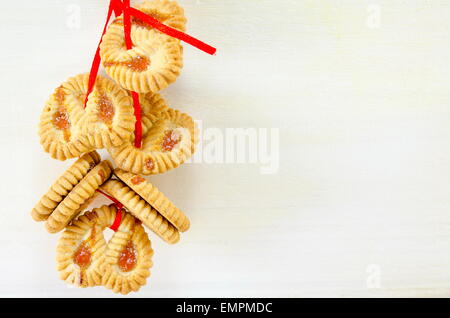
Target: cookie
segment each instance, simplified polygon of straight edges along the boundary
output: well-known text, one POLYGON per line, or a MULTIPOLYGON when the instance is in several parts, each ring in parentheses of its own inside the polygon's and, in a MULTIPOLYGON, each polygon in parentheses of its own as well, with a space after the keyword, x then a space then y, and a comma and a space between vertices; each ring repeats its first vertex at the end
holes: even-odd
MULTIPOLYGON (((180 31, 185 32, 187 20, 184 13, 184 9, 175 1, 169 0, 156 0, 152 1, 145 1, 136 5, 136 8, 146 14, 156 19, 163 24, 180 31)), ((168 38, 170 37, 142 21, 134 17, 130 17, 132 25, 137 31, 149 31, 153 32, 150 36, 160 36, 168 38)), ((123 16, 119 16, 111 23, 121 26, 123 29, 123 16)))
POLYGON ((109 211, 108 207, 103 207, 86 213, 80 216, 76 219, 67 227, 58 241, 56 259, 58 271, 61 279, 72 285, 79 287, 90 287, 102 285, 102 276, 97 268, 104 262, 106 247, 106 242, 102 234, 104 228, 103 223, 97 218, 97 213, 106 209, 109 214, 115 213, 115 211, 109 211))
POLYGON ((133 45, 132 49, 128 50, 124 44, 125 38, 123 24, 123 18, 120 17, 110 24, 102 40, 100 47, 100 54, 103 65, 106 71, 115 81, 128 90, 140 93, 157 92, 165 88, 176 80, 180 74, 183 63, 183 50, 180 44, 180 41, 171 37, 159 35, 157 31, 148 28, 136 19, 132 19, 131 32, 131 38, 133 45))
POLYGON ((141 96, 142 104, 142 125, 143 129, 142 140, 142 148, 135 148, 133 139, 117 147, 109 147, 108 151, 117 165, 122 169, 133 173, 146 175, 163 173, 179 166, 192 156, 195 150, 195 145, 197 141, 197 131, 196 126, 192 118, 188 115, 167 107, 165 111, 161 112, 152 106, 158 105, 164 101, 158 94, 152 95, 141 96), (148 96, 152 96, 150 100, 148 96))
POLYGON ((124 183, 118 180, 111 179, 101 186, 101 190, 106 192, 120 202, 131 214, 142 222, 146 226, 168 243, 173 244, 179 241, 180 236, 178 230, 136 193, 124 183))
POLYGON ((152 266, 151 258, 153 254, 150 241, 140 222, 128 213, 121 211, 119 215, 117 209, 114 205, 97 208, 80 216, 69 225, 63 233, 58 243, 57 252, 57 268, 60 274, 60 278, 70 284, 80 287, 89 287, 102 285, 116 292, 126 294, 132 291, 138 291, 141 286, 145 285, 150 274, 149 270, 152 266), (106 228, 112 226, 118 215, 120 219, 120 224, 110 240, 106 242, 103 233, 106 228))
POLYGON ((36 221, 45 221, 63 199, 86 175, 92 168, 100 162, 100 157, 97 152, 93 151, 82 156, 65 171, 54 183, 46 193, 35 206, 31 212, 32 217, 36 221))
POLYGON ((135 117, 131 96, 119 86, 105 77, 98 76, 93 90, 85 107, 85 101, 89 78, 89 74, 83 74, 70 78, 57 89, 47 102, 41 115, 39 127, 40 141, 45 151, 49 153, 52 158, 63 160, 77 157, 86 152, 96 149, 117 146, 130 139, 134 132, 135 117))
POLYGON ((137 292, 140 288, 146 284, 146 280, 150 275, 150 269, 153 265, 151 258, 152 258, 153 252, 149 238, 142 225, 133 217, 126 212, 125 217, 135 220, 134 224, 125 230, 122 225, 109 241, 105 259, 101 269, 103 276, 102 281, 102 285, 116 293, 127 294, 132 291, 137 292))
POLYGON ((80 140, 80 133, 77 124, 84 113, 83 104, 84 97, 78 90, 74 90, 69 80, 56 89, 46 103, 40 117, 39 132, 40 142, 44 150, 49 153, 51 157, 60 160, 64 160, 77 157, 86 152, 94 150, 92 146, 84 141, 80 140))
POLYGON ((190 226, 190 222, 186 215, 171 202, 160 190, 145 179, 138 175, 127 172, 120 169, 115 169, 114 174, 127 185, 151 206, 156 210, 182 233, 188 230, 190 226))
MULTIPOLYGON (((119 145, 129 140, 134 133, 135 124, 135 120, 132 98, 126 91, 109 79, 98 75, 93 90, 90 94, 88 101, 81 117, 77 124, 80 134, 79 138, 83 144, 87 144, 96 149, 104 148, 119 145)), ((82 74, 70 79, 69 82, 74 91, 78 91, 84 97, 88 88, 89 74, 82 74)), ((75 101, 85 103, 82 99, 75 101)), ((77 106, 84 107, 84 104, 77 106)))
POLYGON ((96 190, 110 177, 112 171, 112 167, 109 161, 106 160, 101 162, 90 171, 67 195, 59 204, 53 212, 49 216, 46 222, 46 228, 49 233, 56 233, 64 229, 70 222, 76 216, 87 207, 96 196, 97 194, 96 190))

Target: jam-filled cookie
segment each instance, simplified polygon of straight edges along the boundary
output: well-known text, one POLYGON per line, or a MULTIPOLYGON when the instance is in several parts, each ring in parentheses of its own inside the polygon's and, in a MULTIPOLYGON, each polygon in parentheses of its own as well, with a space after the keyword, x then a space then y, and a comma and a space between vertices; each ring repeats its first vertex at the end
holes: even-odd
POLYGON ((112 81, 102 76, 98 76, 93 90, 90 95, 85 108, 86 93, 88 89, 89 74, 82 74, 77 76, 70 78, 58 88, 48 101, 41 115, 39 130, 40 140, 45 151, 50 153, 52 157, 61 160, 77 157, 86 152, 96 149, 117 146, 130 139, 134 132, 135 119, 132 99, 126 91, 112 81))
POLYGON ((84 113, 83 104, 84 96, 78 90, 74 90, 70 80, 56 89, 46 103, 40 117, 39 132, 40 142, 44 150, 50 154, 53 159, 64 160, 77 157, 86 152, 93 150, 93 147, 85 141, 80 140, 80 132, 77 124, 84 113))
POLYGON ((97 215, 101 213, 106 219, 106 214, 103 210, 108 209, 109 213, 109 207, 103 207, 86 213, 80 216, 76 219, 67 227, 58 241, 56 258, 57 268, 61 279, 72 285, 79 287, 90 287, 102 285, 102 276, 98 269, 105 257, 106 245, 102 232, 104 227, 97 215))
POLYGON ((166 110, 161 112, 163 100, 158 94, 147 94, 140 97, 141 102, 143 134, 142 135, 142 148, 135 148, 133 139, 117 147, 108 148, 108 151, 116 163, 121 169, 137 174, 149 175, 162 173, 177 167, 193 155, 197 138, 197 131, 196 126, 192 118, 188 115, 172 109, 166 106, 166 110))
POLYGON ((35 206, 31 212, 33 219, 37 221, 43 221, 47 220, 49 216, 67 195, 86 175, 90 170, 100 162, 100 157, 97 152, 93 151, 82 156, 65 171, 54 183, 46 193, 35 206))
POLYGON ((132 291, 138 291, 141 286, 145 285, 150 273, 153 251, 148 237, 139 221, 123 210, 119 212, 114 205, 97 208, 80 216, 72 222, 63 233, 59 241, 57 249, 57 266, 61 279, 70 284, 80 287, 89 287, 102 285, 119 293, 126 294, 132 291), (113 226, 118 217, 120 223, 115 230, 116 232, 107 243, 102 232, 107 228, 113 226))
MULTIPOLYGON (((120 145, 130 139, 134 132, 135 123, 135 119, 132 99, 128 93, 118 85, 111 80, 102 76, 98 76, 83 113, 78 123, 78 129, 80 133, 80 140, 85 144, 97 149, 120 145)), ((71 79, 70 82, 74 90, 78 91, 84 97, 88 89, 89 74, 81 74, 71 79)), ((84 100, 79 100, 76 102, 83 102, 79 106, 84 107, 84 100)))
POLYGON ((146 280, 150 275, 150 269, 153 265, 151 258, 153 254, 149 238, 139 220, 126 213, 124 221, 131 225, 119 227, 119 231, 112 237, 107 246, 106 257, 100 269, 103 276, 102 283, 105 287, 112 290, 116 293, 127 294, 132 291, 137 292, 140 288, 146 284, 146 280), (127 219, 132 219, 133 223, 127 221, 127 219))
POLYGON ((112 179, 102 184, 101 189, 119 201, 131 214, 142 222, 146 226, 168 243, 173 244, 179 241, 180 237, 179 231, 157 211, 128 186, 119 180, 112 179))
MULTIPOLYGON (((184 13, 184 9, 175 1, 171 0, 158 0, 148 1, 148 0, 136 5, 136 9, 156 19, 163 24, 180 31, 185 32, 187 20, 184 13)), ((150 33, 150 35, 146 33, 146 36, 160 36, 168 39, 172 38, 168 35, 163 33, 135 17, 131 16, 132 28, 137 31, 150 33)), ((123 16, 121 15, 114 20, 112 24, 120 26, 123 28, 123 16)))
MULTIPOLYGON (((122 15, 109 26, 100 46, 100 53, 102 61, 107 73, 124 88, 141 93, 157 92, 163 89, 176 80, 180 73, 183 65, 183 50, 179 40, 161 33, 139 20, 132 18, 131 23, 131 38, 133 45, 132 49, 128 50, 125 44, 125 39, 122 15)), ((186 21, 182 8, 172 1, 155 1, 142 4, 139 9, 153 16, 169 26, 184 30, 186 21)))
POLYGON ((96 196, 97 194, 96 190, 107 180, 108 180, 112 172, 112 167, 109 161, 105 160, 96 165, 66 196, 49 216, 46 222, 46 228, 49 233, 56 233, 64 229, 70 222, 74 218, 88 206, 96 196))
POLYGON ((127 185, 151 206, 156 210, 182 233, 188 230, 190 226, 190 222, 187 216, 168 199, 160 190, 145 179, 142 176, 127 172, 120 169, 115 169, 114 174, 127 185))

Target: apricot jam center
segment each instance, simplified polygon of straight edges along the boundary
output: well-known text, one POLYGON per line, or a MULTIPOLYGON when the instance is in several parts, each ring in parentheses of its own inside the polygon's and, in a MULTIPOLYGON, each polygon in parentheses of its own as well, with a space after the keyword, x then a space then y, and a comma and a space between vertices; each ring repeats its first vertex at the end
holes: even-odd
POLYGON ((113 104, 112 103, 110 99, 104 94, 102 94, 99 99, 98 101, 98 105, 99 109, 98 114, 99 119, 108 125, 111 125, 115 113, 113 104))
POLYGON ((142 72, 146 70, 150 64, 150 60, 148 57, 142 56, 137 56, 128 61, 118 62, 110 61, 112 62, 107 62, 103 63, 104 67, 110 67, 116 65, 122 65, 136 72, 142 72))
POLYGON ((137 252, 132 242, 130 241, 123 250, 120 254, 119 258, 118 263, 119 268, 124 272, 128 272, 134 269, 137 263, 137 252))
POLYGON ((73 257, 74 257, 74 263, 81 267, 80 268, 84 269, 88 267, 90 265, 91 261, 91 252, 86 242, 83 242, 79 247, 75 253, 73 257))
POLYGON ((150 158, 148 158, 145 162, 145 166, 148 170, 152 171, 153 170, 155 166, 154 161, 150 158))
POLYGON ((65 130, 70 128, 70 122, 69 118, 68 113, 65 108, 59 108, 61 109, 57 110, 53 116, 53 122, 57 129, 61 130, 65 130))
POLYGON ((146 57, 142 56, 138 56, 129 61, 123 64, 134 71, 140 72, 145 71, 148 67, 150 63, 150 60, 146 57))
POLYGON ((53 115, 53 123, 58 130, 63 130, 64 140, 69 143, 70 139, 70 121, 69 116, 64 104, 65 100, 66 94, 62 86, 60 86, 55 90, 54 97, 56 101, 58 107, 57 111, 53 115))
POLYGON ((142 177, 138 175, 136 176, 131 179, 131 182, 135 185, 137 185, 145 181, 146 180, 142 177))
POLYGON ((170 151, 179 143, 181 139, 181 135, 177 132, 173 130, 170 130, 165 132, 165 135, 163 139, 162 147, 163 151, 170 151))

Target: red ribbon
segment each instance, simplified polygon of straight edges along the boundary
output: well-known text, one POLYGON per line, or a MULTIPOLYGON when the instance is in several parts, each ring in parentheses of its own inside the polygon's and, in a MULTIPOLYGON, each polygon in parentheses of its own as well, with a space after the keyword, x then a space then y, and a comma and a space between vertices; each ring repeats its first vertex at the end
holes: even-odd
POLYGON ((121 0, 111 0, 112 3, 113 1, 113 7, 114 13, 116 17, 121 15, 123 11, 122 6, 121 0))
MULTIPOLYGON (((134 114, 136 119, 135 128, 135 139, 134 144, 136 148, 140 148, 142 144, 142 131, 141 110, 139 98, 139 94, 133 91, 131 93, 133 101, 134 109, 134 114)), ((132 49, 133 45, 131 37, 131 18, 129 13, 130 5, 130 0, 123 0, 123 7, 121 11, 123 11, 123 23, 124 27, 125 43, 128 50, 132 49)))
POLYGON ((109 199, 114 202, 115 205, 117 209, 116 215, 115 219, 113 223, 109 228, 115 232, 116 232, 120 226, 122 220, 123 212, 123 204, 118 201, 118 200, 111 196, 98 189, 96 191, 102 194, 109 199))
MULTIPOLYGON (((130 0, 110 0, 108 13, 105 25, 103 31, 91 68, 85 102, 85 108, 87 103, 89 95, 92 93, 98 73, 101 60, 100 53, 100 46, 113 12, 117 16, 123 13, 123 19, 125 40, 126 46, 128 50, 132 49, 133 45, 131 38, 131 16, 132 16, 148 24, 154 28, 170 36, 185 42, 205 52, 212 55, 216 53, 216 49, 213 47, 191 36, 176 29, 167 26, 151 16, 130 6, 130 0)), ((139 149, 142 145, 142 130, 141 111, 138 93, 131 91, 134 105, 134 113, 136 118, 135 131, 135 147, 139 149)))
POLYGON ((117 232, 122 220, 122 215, 123 215, 122 211, 124 211, 121 209, 117 209, 116 216, 116 217, 113 223, 109 228, 115 232, 117 232))
POLYGON ((128 50, 132 49, 133 45, 131 38, 131 20, 129 12, 130 6, 130 0, 123 0, 123 23, 124 29, 125 43, 128 50))
POLYGON ((134 105, 134 114, 136 119, 135 128, 135 143, 134 143, 136 148, 141 148, 142 142, 142 127, 141 110, 139 98, 139 94, 133 91, 131 92, 132 96, 134 105))

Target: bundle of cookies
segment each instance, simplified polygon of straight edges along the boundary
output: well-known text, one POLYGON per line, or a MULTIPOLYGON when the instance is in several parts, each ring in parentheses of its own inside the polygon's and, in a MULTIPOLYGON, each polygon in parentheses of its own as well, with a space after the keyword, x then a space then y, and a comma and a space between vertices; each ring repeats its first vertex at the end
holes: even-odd
POLYGON ((54 183, 32 210, 31 215, 35 221, 45 221, 45 227, 49 233, 63 232, 57 247, 57 267, 61 278, 68 283, 81 287, 104 286, 118 293, 126 294, 140 289, 149 277, 153 252, 145 227, 170 244, 178 243, 181 233, 189 229, 190 223, 186 215, 143 176, 163 173, 184 163, 194 152, 197 139, 197 131, 193 119, 188 115, 168 107, 158 92, 175 81, 181 70, 183 57, 182 40, 197 47, 205 44, 185 34, 186 19, 183 10, 175 1, 167 0, 145 1, 135 8, 130 7, 129 0, 111 0, 105 30, 90 73, 74 76, 58 87, 50 97, 41 114, 39 129, 40 140, 44 149, 52 158, 63 160, 78 158, 54 183), (111 200, 112 204, 86 211, 97 195, 103 195, 111 200), (103 148, 108 151, 117 168, 108 160, 102 160, 95 150, 103 148), (115 232, 109 242, 105 240, 103 233, 107 227, 115 232), (110 78, 97 74, 100 60, 110 78), (112 23, 108 23, 113 11, 117 17, 112 23))

